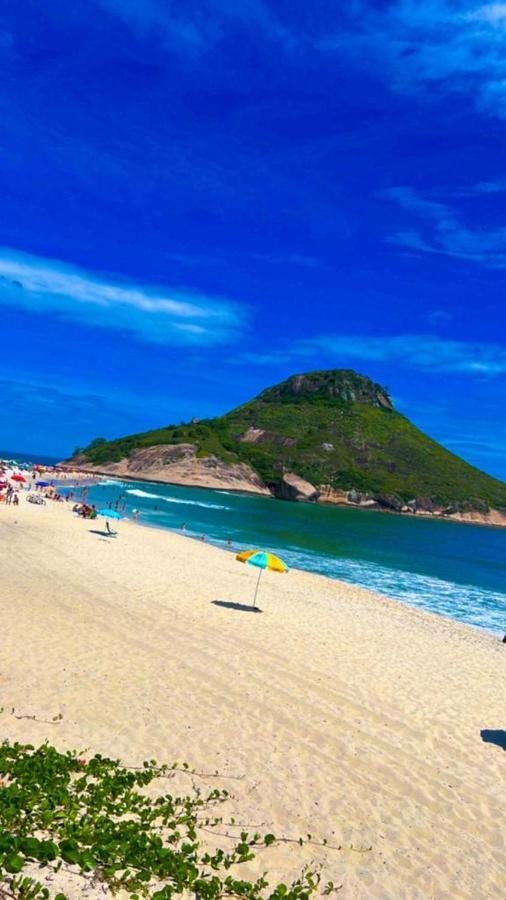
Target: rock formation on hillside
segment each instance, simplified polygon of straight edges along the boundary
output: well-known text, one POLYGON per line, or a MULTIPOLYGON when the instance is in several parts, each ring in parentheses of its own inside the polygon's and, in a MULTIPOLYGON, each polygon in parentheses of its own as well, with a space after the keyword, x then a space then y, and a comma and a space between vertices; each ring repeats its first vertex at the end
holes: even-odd
POLYGON ((475 468, 425 435, 394 408, 387 390, 364 376, 350 370, 331 370, 295 375, 221 417, 175 425, 110 441, 95 441, 71 461, 95 470, 123 476, 181 484, 248 491, 298 501, 342 503, 359 507, 378 508, 405 514, 449 516, 462 520, 506 521, 506 485, 475 468))

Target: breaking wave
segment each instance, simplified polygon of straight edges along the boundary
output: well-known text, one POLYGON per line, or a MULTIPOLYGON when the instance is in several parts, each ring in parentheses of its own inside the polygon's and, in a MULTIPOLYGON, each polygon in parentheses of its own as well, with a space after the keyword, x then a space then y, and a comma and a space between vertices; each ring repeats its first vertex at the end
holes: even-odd
POLYGON ((187 500, 155 494, 139 489, 128 489, 125 493, 142 498, 154 499, 173 504, 194 506, 212 509, 223 510, 228 510, 229 507, 217 504, 203 502, 192 500, 187 500))
POLYGON ((506 593, 485 590, 473 585, 460 584, 435 577, 382 566, 365 560, 333 559, 296 550, 285 550, 282 557, 293 567, 300 568, 342 580, 404 602, 414 607, 441 615, 500 634, 504 632, 504 623, 506 619, 506 593))

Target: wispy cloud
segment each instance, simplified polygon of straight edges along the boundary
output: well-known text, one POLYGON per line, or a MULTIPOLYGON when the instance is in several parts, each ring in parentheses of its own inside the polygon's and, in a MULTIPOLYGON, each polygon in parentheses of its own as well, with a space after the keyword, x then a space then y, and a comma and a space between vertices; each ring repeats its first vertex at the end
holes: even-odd
POLYGON ((304 355, 324 354, 333 356, 340 360, 357 359, 367 361, 400 363, 407 367, 431 371, 494 375, 506 374, 506 347, 495 344, 464 342, 453 340, 447 340, 431 335, 406 335, 380 337, 370 336, 323 336, 303 342, 299 345, 299 352, 304 355))
POLYGON ((326 268, 326 265, 319 259, 313 256, 294 253, 288 254, 253 254, 252 257, 260 261, 264 261, 276 265, 292 265, 310 268, 326 268))
POLYGON ((506 179, 497 179, 497 180, 481 182, 459 191, 455 192, 457 196, 466 197, 470 197, 484 195, 488 195, 498 193, 502 193, 506 191, 506 179))
POLYGON ((124 22, 139 37, 151 36, 158 37, 162 44, 176 53, 201 52, 216 45, 231 26, 244 24, 258 29, 269 39, 282 44, 288 50, 296 41, 288 28, 281 23, 266 3, 261 0, 217 0, 188 0, 183 4, 177 5, 165 0, 95 0, 96 4, 124 22))
POLYGON ((449 372, 479 376, 497 376, 506 374, 506 347, 496 344, 448 340, 432 335, 408 334, 381 337, 362 335, 335 335, 329 334, 306 339, 271 353, 246 353, 234 358, 233 362, 269 367, 292 365, 305 367, 309 365, 343 367, 360 363, 392 363, 407 369, 417 369, 430 372, 449 372))
POLYGON ((417 251, 445 255, 482 264, 492 268, 506 268, 506 228, 474 230, 464 225, 454 210, 447 204, 431 199, 424 198, 412 188, 400 186, 383 191, 382 196, 395 202, 403 209, 414 214, 421 223, 422 231, 411 228, 397 231, 386 239, 393 243, 417 251))
POLYGON ((240 330, 245 320, 245 308, 235 303, 188 290, 179 289, 175 290, 150 285, 130 283, 88 272, 63 262, 36 257, 4 248, 0 253, 0 303, 23 308, 39 313, 48 312, 97 326, 128 332, 145 341, 168 344, 212 344, 230 341, 240 330))
POLYGON ((453 319, 453 315, 445 310, 437 309, 430 312, 427 317, 428 321, 433 324, 437 325, 442 323, 451 321, 453 319))
POLYGON ((468 96, 472 105, 479 110, 506 118, 506 3, 481 3, 474 0, 398 0, 374 5, 365 0, 356 0, 351 6, 351 18, 348 30, 340 29, 318 42, 323 49, 354 56, 360 64, 372 66, 381 77, 389 80, 394 90, 404 93, 422 92, 436 100, 441 92, 468 96))
POLYGON ((285 351, 281 350, 272 350, 272 352, 267 352, 245 351, 230 357, 227 361, 230 365, 242 366, 275 367, 292 363, 298 355, 299 351, 297 345, 293 346, 285 351))
MULTIPOLYGON (((283 254, 261 253, 251 253, 245 252, 236 256, 241 260, 265 262, 269 264, 287 266, 293 265, 308 268, 327 268, 326 263, 314 256, 288 252, 283 254)), ((221 256, 217 255, 177 253, 169 253, 166 258, 183 265, 207 267, 216 266, 230 266, 230 258, 225 255, 221 256)))

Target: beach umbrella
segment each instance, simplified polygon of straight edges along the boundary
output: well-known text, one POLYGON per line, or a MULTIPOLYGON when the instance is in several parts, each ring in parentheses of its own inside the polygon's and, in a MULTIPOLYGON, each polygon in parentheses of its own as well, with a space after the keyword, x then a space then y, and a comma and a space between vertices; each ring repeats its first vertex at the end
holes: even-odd
POLYGON ((11 479, 19 482, 24 482, 26 481, 25 477, 20 474, 14 474, 11 479))
POLYGON ((266 569, 277 572, 286 573, 289 569, 283 561, 272 553, 255 549, 240 552, 236 556, 236 560, 257 567, 259 571, 253 602, 253 608, 256 608, 256 600, 262 571, 266 569))
POLYGON ((51 484, 49 482, 45 481, 37 481, 36 484, 37 487, 47 487, 51 484))
POLYGON ((122 517, 120 513, 113 509, 105 508, 97 511, 97 515, 107 517, 113 519, 121 519, 122 517))

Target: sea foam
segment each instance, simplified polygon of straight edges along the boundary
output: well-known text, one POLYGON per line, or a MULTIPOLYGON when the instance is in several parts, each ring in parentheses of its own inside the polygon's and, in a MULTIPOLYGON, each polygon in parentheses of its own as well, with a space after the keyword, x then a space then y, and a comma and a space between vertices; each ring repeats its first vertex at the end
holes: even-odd
POLYGON ((483 589, 469 584, 460 584, 435 577, 386 567, 370 561, 344 558, 333 559, 293 549, 280 551, 286 561, 293 567, 301 568, 354 584, 389 597, 403 601, 412 606, 500 634, 504 634, 504 623, 506 619, 506 594, 483 589))
POLYGON ((195 506, 212 509, 224 510, 228 510, 229 507, 221 505, 191 500, 187 500, 155 494, 139 489, 128 489, 125 493, 142 498, 154 499, 173 504, 195 506))

